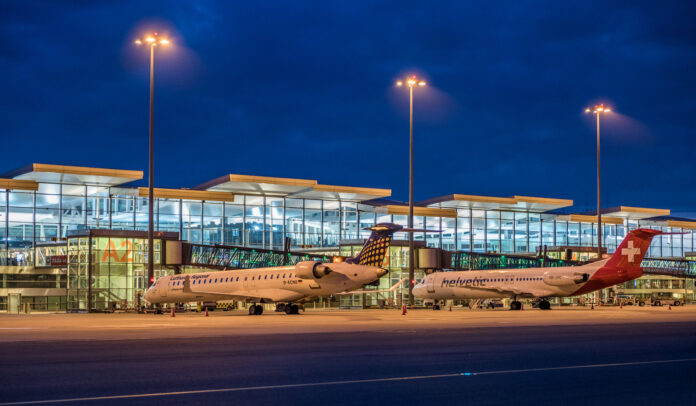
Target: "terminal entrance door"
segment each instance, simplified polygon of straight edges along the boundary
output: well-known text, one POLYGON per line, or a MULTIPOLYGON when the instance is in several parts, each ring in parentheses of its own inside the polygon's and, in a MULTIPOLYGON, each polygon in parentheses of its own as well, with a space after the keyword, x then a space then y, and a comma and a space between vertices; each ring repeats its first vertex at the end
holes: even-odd
POLYGON ((19 314, 21 309, 21 294, 17 293, 9 293, 8 296, 8 313, 13 314, 19 314))

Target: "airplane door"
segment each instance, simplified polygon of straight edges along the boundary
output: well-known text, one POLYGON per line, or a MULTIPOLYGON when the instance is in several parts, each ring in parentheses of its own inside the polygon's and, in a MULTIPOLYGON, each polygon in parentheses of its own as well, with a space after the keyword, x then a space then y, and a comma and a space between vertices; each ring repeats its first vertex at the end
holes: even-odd
POLYGON ((426 282, 427 292, 430 293, 434 293, 435 291, 435 278, 436 277, 432 276, 428 278, 426 278, 426 282))

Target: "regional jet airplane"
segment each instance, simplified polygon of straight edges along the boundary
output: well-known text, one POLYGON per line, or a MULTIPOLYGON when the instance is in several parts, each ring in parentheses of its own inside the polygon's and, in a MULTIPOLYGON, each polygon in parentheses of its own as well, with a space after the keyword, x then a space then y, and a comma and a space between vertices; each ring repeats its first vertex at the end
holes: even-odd
POLYGON ((510 310, 521 310, 521 303, 517 298, 540 298, 539 309, 550 309, 550 304, 547 298, 554 297, 563 297, 581 295, 640 277, 643 271, 640 265, 654 235, 665 234, 659 230, 645 229, 637 229, 629 232, 614 254, 609 258, 581 266, 569 267, 537 268, 477 271, 438 272, 426 276, 422 282, 413 287, 415 297, 436 299, 493 298, 512 298, 510 310))
MULTIPOLYGON (((184 274, 161 277, 145 292, 145 299, 152 304, 230 300, 248 301, 254 303, 249 309, 249 315, 261 315, 264 308, 256 303, 279 303, 287 314, 297 314, 298 306, 292 303, 309 298, 333 295, 384 291, 375 290, 356 292, 351 291, 375 281, 388 272, 381 267, 394 232, 408 230, 399 225, 387 223, 382 223, 369 228, 372 233, 357 256, 340 263, 324 263, 312 261, 304 261, 290 266, 184 274)), ((386 291, 394 291, 403 280, 386 291)))

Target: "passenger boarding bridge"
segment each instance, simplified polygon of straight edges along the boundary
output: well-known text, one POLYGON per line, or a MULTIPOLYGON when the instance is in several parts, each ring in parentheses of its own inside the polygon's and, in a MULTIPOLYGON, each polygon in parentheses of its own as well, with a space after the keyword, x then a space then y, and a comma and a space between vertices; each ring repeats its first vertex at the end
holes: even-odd
POLYGON ((320 254, 303 253, 283 251, 277 251, 235 246, 194 244, 182 243, 182 261, 184 265, 223 269, 242 269, 259 268, 292 265, 302 261, 333 262, 333 257, 320 254))

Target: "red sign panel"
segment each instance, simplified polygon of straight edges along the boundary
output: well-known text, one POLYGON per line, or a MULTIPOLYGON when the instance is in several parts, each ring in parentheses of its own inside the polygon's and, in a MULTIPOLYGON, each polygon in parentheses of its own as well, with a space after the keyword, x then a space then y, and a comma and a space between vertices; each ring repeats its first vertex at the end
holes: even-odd
POLYGON ((67 266, 67 255, 57 255, 55 256, 50 256, 48 257, 49 261, 49 265, 53 267, 66 266, 67 266))

